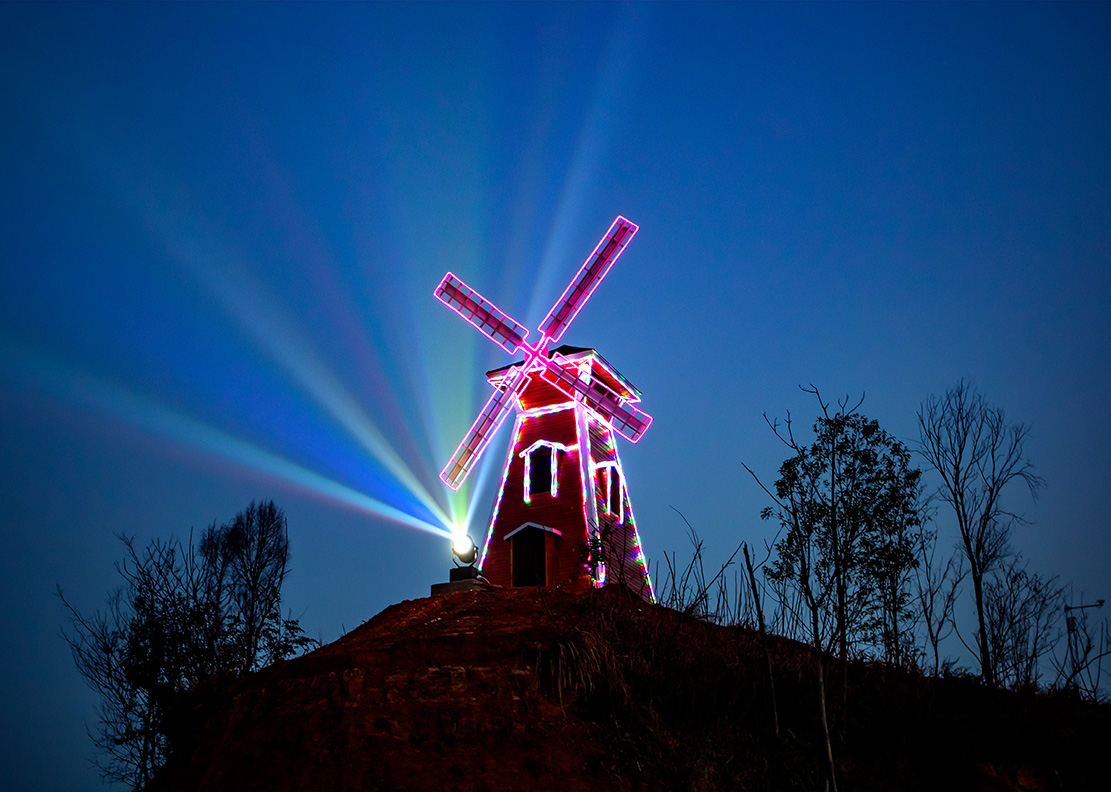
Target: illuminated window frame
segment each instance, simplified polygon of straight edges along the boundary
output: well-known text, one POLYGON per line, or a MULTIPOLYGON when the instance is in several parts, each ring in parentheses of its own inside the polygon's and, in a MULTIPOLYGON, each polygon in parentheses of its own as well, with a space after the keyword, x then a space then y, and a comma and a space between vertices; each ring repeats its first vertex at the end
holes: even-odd
POLYGON ((517 455, 524 459, 523 485, 522 487, 523 499, 526 504, 531 504, 532 498, 532 454, 540 448, 551 448, 550 461, 550 483, 549 494, 553 499, 558 497, 559 482, 558 467, 558 452, 563 451, 569 455, 573 454, 577 449, 573 446, 541 439, 536 441, 517 455))
POLYGON ((615 460, 593 464, 595 479, 600 488, 603 477, 605 483, 603 500, 605 514, 617 517, 616 524, 623 524, 625 519, 623 473, 619 462, 615 460), (617 500, 617 511, 612 510, 614 493, 613 488, 615 477, 617 481, 618 490, 616 494, 617 500))

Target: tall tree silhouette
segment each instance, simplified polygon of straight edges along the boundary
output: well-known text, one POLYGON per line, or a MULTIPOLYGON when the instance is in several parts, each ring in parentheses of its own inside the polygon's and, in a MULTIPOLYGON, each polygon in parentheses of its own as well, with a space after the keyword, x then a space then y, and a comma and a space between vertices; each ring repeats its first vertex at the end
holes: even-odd
POLYGON ((956 518, 963 552, 969 563, 977 620, 976 648, 983 682, 994 685, 999 683, 985 611, 985 579, 1007 554, 1009 540, 1015 524, 1023 521, 1021 515, 1005 509, 1002 492, 1013 482, 1024 482, 1033 498, 1045 484, 1025 457, 1024 446, 1030 430, 1027 424, 1008 421, 1003 409, 991 404, 964 379, 942 396, 931 396, 922 404, 918 414, 921 454, 942 479, 938 494, 940 500, 950 505, 956 518))
POLYGON ((776 560, 765 572, 771 580, 794 591, 804 604, 819 678, 821 722, 825 731, 830 783, 836 787, 828 722, 824 652, 836 647, 843 671, 843 702, 847 697, 847 662, 851 643, 869 639, 897 663, 902 649, 901 626, 909 614, 908 574, 914 564, 913 548, 917 540, 920 472, 910 467, 910 451, 878 425, 857 412, 860 402, 850 408, 846 399, 834 411, 813 386, 803 390, 815 396, 822 411, 813 425, 814 443, 805 446, 794 434, 790 414, 782 426, 764 416, 772 430, 793 454, 782 463, 773 493, 746 467, 777 504, 761 512, 764 519, 775 518, 783 528, 781 537, 775 544, 776 560))
POLYGON ((267 629, 280 614, 278 607, 282 585, 288 570, 289 546, 285 516, 271 500, 260 504, 252 503, 225 528, 225 550, 231 573, 231 591, 238 617, 241 621, 241 648, 240 671, 248 671, 257 667, 261 660, 270 660, 268 648, 263 639, 267 629))

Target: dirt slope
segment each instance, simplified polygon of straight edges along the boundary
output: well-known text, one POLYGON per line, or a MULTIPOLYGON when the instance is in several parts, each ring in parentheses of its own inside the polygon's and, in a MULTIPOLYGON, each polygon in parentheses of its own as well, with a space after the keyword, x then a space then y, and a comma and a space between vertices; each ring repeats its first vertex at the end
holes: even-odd
POLYGON ((624 789, 642 788, 640 780, 615 773, 598 727, 561 707, 559 689, 537 671, 538 663, 578 617, 573 599, 559 593, 525 589, 495 592, 467 592, 400 603, 389 608, 339 640, 301 658, 278 664, 237 683, 222 696, 226 704, 194 711, 182 731, 199 728, 186 755, 169 764, 156 790, 363 790, 624 789))
MULTIPOLYGON (((536 589, 468 592, 395 604, 331 645, 221 687, 194 692, 182 703, 171 737, 179 750, 152 788, 156 792, 187 790, 329 790, 658 790, 823 789, 824 745, 819 728, 813 658, 808 647, 779 638, 772 645, 780 736, 774 734, 766 660, 758 633, 707 624, 611 588, 576 596, 536 589)), ((1111 709, 1059 696, 991 690, 966 677, 936 680, 867 663, 853 663, 844 678, 834 662, 830 675, 833 742, 841 790, 1083 790, 1103 787, 1111 709)))

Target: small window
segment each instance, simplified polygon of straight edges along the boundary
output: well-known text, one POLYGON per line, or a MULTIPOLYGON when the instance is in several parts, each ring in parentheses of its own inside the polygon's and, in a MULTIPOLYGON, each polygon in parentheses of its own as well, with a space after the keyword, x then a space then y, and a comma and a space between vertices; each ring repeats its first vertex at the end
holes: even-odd
POLYGON ((620 470, 616 467, 608 468, 609 478, 609 485, 607 510, 612 514, 617 515, 623 515, 622 500, 622 490, 620 476, 620 470))
POLYGON ((615 516, 618 523, 624 522, 624 510, 621 474, 617 461, 612 461, 599 464, 596 468, 596 484, 600 506, 606 515, 615 516))
POLYGON ((552 486, 552 446, 541 446, 534 451, 531 457, 529 490, 532 495, 547 494, 551 492, 552 486))

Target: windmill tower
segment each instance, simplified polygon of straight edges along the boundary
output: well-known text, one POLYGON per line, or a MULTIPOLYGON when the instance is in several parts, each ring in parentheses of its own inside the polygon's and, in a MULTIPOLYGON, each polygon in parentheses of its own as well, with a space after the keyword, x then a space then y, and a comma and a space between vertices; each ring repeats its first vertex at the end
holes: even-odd
POLYGON ((477 563, 488 581, 503 586, 548 586, 577 592, 618 580, 648 600, 654 597, 617 448, 615 433, 637 443, 653 419, 634 405, 642 394, 593 349, 555 345, 639 228, 619 215, 539 327, 539 339, 527 344, 529 330, 492 304, 449 271, 433 294, 511 355, 522 351, 524 359, 486 374, 495 390, 439 477, 453 490, 458 489, 510 412, 516 409, 516 419, 488 531, 477 563))

